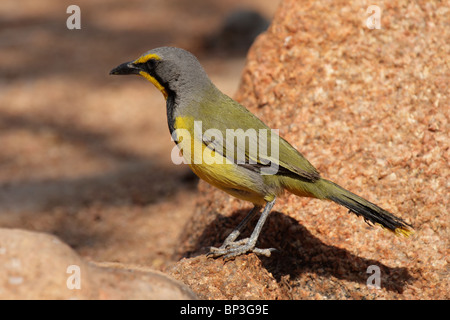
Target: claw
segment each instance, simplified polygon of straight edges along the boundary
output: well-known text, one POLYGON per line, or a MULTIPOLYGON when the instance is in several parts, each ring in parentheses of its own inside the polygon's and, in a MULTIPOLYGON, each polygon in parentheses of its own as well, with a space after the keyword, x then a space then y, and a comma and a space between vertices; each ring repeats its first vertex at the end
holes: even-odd
POLYGON ((207 257, 211 257, 216 258, 221 256, 225 259, 232 259, 240 255, 244 254, 248 252, 252 252, 256 254, 265 256, 270 257, 272 252, 277 250, 274 248, 270 248, 264 249, 256 248, 254 244, 249 243, 249 238, 248 238, 233 242, 225 243, 219 248, 215 247, 210 247, 210 251, 207 255, 207 257))
POLYGON ((210 247, 210 252, 206 255, 209 257, 211 256, 215 258, 223 255, 225 259, 230 259, 246 253, 251 252, 269 257, 273 251, 277 250, 273 248, 265 249, 256 248, 255 246, 263 225, 273 206, 276 198, 274 197, 273 201, 267 202, 261 215, 250 237, 237 241, 234 240, 240 235, 241 231, 253 216, 259 211, 260 207, 256 205, 251 211, 231 234, 226 239, 220 248, 210 247))
POLYGON ((265 257, 270 257, 272 252, 276 252, 278 250, 275 248, 270 248, 264 249, 254 248, 252 251, 257 254, 267 256, 265 257))

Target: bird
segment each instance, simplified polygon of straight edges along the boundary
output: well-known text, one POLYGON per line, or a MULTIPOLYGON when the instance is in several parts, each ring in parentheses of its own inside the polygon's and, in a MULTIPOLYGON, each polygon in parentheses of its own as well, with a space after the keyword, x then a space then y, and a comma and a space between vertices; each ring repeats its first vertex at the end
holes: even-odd
POLYGON ((269 257, 276 248, 258 248, 256 244, 264 224, 276 201, 285 190, 298 196, 332 201, 347 208, 351 212, 362 217, 370 225, 378 225, 398 235, 408 236, 413 233, 413 226, 402 219, 361 197, 322 177, 313 165, 301 153, 242 105, 219 90, 212 82, 197 58, 187 50, 175 47, 160 47, 148 51, 134 60, 120 64, 110 71, 110 75, 139 75, 151 82, 163 95, 166 101, 167 120, 170 133, 185 161, 196 175, 215 187, 235 197, 253 203, 253 208, 228 236, 220 247, 211 246, 207 255, 214 258, 232 259, 240 255, 253 253, 269 257), (237 240, 248 223, 261 212, 255 227, 248 238, 237 240), (261 140, 255 133, 263 132, 261 140))

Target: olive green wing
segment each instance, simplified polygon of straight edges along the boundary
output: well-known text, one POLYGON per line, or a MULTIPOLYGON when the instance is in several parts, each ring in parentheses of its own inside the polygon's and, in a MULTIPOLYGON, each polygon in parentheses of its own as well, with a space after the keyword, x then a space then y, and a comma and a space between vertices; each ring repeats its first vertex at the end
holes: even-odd
POLYGON ((277 168, 273 174, 294 175, 301 179, 309 181, 317 181, 321 176, 310 162, 284 139, 280 137, 248 110, 230 98, 224 95, 219 101, 215 101, 212 108, 212 101, 200 104, 199 117, 202 121, 203 143, 210 149, 220 153, 229 160, 239 165, 258 172, 269 168, 277 168))

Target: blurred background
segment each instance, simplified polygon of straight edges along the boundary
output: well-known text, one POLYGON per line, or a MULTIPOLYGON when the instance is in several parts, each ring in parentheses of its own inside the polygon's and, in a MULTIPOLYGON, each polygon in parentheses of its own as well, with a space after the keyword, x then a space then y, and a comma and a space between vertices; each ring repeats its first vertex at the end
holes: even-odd
POLYGON ((0 227, 27 229, 55 234, 87 259, 141 264, 160 269, 170 262, 182 228, 194 212, 197 180, 187 167, 172 164, 170 156, 173 147, 167 127, 164 98, 152 85, 138 77, 111 77, 108 72, 120 63, 134 59, 150 49, 161 46, 178 46, 193 52, 199 59, 212 79, 221 90, 232 96, 237 89, 247 50, 256 36, 268 27, 279 1, 267 0, 146 0, 121 1, 117 0, 78 1, 44 0, 1 0, 0 5, 0 227), (81 13, 81 30, 69 30, 65 22, 71 15, 65 11, 72 4, 79 6, 81 13))

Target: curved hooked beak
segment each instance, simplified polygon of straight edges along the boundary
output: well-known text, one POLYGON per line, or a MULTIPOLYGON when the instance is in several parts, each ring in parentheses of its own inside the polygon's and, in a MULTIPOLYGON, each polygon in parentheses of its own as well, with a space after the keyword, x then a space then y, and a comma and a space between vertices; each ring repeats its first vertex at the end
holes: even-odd
POLYGON ((144 71, 132 62, 126 62, 122 64, 111 70, 109 74, 112 75, 124 75, 135 74, 139 75, 141 71, 144 71))

